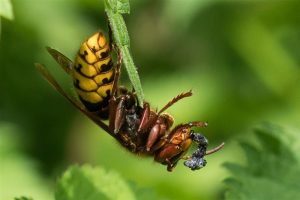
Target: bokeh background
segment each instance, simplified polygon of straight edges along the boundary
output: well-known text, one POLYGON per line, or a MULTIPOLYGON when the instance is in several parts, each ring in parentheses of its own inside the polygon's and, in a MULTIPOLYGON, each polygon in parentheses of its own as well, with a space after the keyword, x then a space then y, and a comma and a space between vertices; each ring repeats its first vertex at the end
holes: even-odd
MULTIPOLYGON (((221 164, 225 162, 234 162, 243 163, 245 159, 241 150, 236 142, 237 138, 249 138, 252 128, 266 121, 278 124, 288 129, 299 130, 300 126, 300 64, 300 1, 256 0, 131 0, 131 14, 125 17, 131 39, 131 52, 140 75, 146 99, 155 108, 160 108, 170 99, 183 91, 193 89, 194 96, 178 103, 167 111, 175 117, 176 123, 187 122, 193 120, 204 120, 209 122, 209 127, 204 130, 197 130, 206 135, 210 142, 210 148, 225 140, 226 146, 222 151, 207 158, 208 162, 207 167, 199 171, 193 172, 183 166, 182 161, 173 173, 168 173, 164 166, 153 162, 151 158, 143 158, 132 155, 123 149, 107 134, 90 121, 50 87, 41 77, 35 69, 33 63, 38 61, 45 64, 65 88, 71 87, 70 80, 46 52, 44 46, 52 46, 73 59, 81 42, 95 32, 101 30, 107 33, 107 27, 102 0, 43 0, 12 0, 15 18, 13 21, 1 19, 0 58, 0 166, 0 199, 9 199, 22 194, 45 200, 52 199, 53 189, 57 178, 71 163, 89 163, 118 172, 121 176, 139 186, 153 190, 157 195, 166 199, 222 199, 225 188, 223 180, 230 175, 221 164)), ((122 73, 122 83, 130 87, 126 72, 122 73)))

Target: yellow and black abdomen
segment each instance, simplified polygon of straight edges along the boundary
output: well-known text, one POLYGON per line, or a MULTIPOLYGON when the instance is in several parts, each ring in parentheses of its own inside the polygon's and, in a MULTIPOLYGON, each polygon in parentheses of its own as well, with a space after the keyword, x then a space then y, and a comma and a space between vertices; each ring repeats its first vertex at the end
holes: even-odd
POLYGON ((111 95, 114 82, 114 71, 113 64, 110 52, 110 46, 101 32, 98 32, 89 38, 82 44, 78 53, 75 60, 73 74, 72 72, 74 83, 75 89, 81 101, 89 111, 94 112, 99 112, 103 118, 107 118, 108 112, 108 106, 109 100, 111 95))

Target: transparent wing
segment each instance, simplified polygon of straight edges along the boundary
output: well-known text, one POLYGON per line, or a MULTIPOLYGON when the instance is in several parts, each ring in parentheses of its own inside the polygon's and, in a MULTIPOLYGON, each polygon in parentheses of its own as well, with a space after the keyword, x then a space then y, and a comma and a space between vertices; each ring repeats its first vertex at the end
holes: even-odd
POLYGON ((64 70, 65 71, 69 74, 70 74, 73 68, 73 62, 68 58, 64 55, 58 51, 49 47, 46 47, 46 48, 49 53, 57 62, 64 70))
POLYGON ((35 65, 37 69, 42 75, 54 88, 56 90, 63 96, 73 105, 88 117, 103 129, 111 135, 113 136, 115 135, 111 133, 108 126, 96 115, 92 113, 87 111, 81 104, 80 102, 79 102, 71 96, 66 93, 54 78, 46 68, 45 66, 39 63, 35 63, 35 65))

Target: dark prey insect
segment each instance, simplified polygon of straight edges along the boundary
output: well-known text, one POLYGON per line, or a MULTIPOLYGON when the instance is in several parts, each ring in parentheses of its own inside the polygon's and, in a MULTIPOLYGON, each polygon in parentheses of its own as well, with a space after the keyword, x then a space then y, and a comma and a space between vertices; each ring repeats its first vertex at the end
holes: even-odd
POLYGON ((112 45, 107 41, 102 33, 98 32, 86 40, 81 46, 74 63, 61 53, 54 49, 48 47, 47 50, 51 55, 71 78, 80 101, 67 93, 62 88, 48 71, 42 64, 36 63, 37 68, 48 82, 61 94, 69 100, 73 105, 97 124, 113 137, 123 146, 131 152, 140 155, 154 156, 154 160, 167 166, 168 171, 172 171, 180 159, 186 159, 185 165, 193 170, 203 167, 206 163, 204 156, 218 150, 223 147, 224 143, 210 151, 206 151, 207 145, 207 139, 202 135, 193 131, 191 127, 207 127, 207 122, 196 121, 178 125, 171 130, 174 120, 172 116, 163 112, 178 101, 184 98, 193 95, 191 91, 178 95, 157 112, 151 109, 149 103, 144 102, 143 107, 139 106, 137 100, 135 93, 124 88, 118 86, 122 57, 120 52, 117 48, 117 62, 115 66, 112 61, 111 53, 112 45), (198 146, 197 150, 189 158, 184 156, 194 141, 198 146), (107 126, 102 120, 109 120, 107 126))

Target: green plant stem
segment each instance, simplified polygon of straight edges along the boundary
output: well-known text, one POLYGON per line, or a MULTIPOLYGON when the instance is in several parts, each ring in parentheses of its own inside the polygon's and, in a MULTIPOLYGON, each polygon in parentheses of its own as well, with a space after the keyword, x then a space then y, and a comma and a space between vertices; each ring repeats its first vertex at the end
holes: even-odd
POLYGON ((129 13, 129 9, 130 9, 128 0, 105 0, 105 11, 108 17, 109 23, 112 30, 113 37, 115 45, 117 46, 121 53, 123 58, 123 62, 128 74, 130 80, 136 93, 139 105, 143 106, 144 96, 139 76, 136 67, 134 63, 129 49, 130 45, 130 41, 127 29, 122 14, 129 13))

